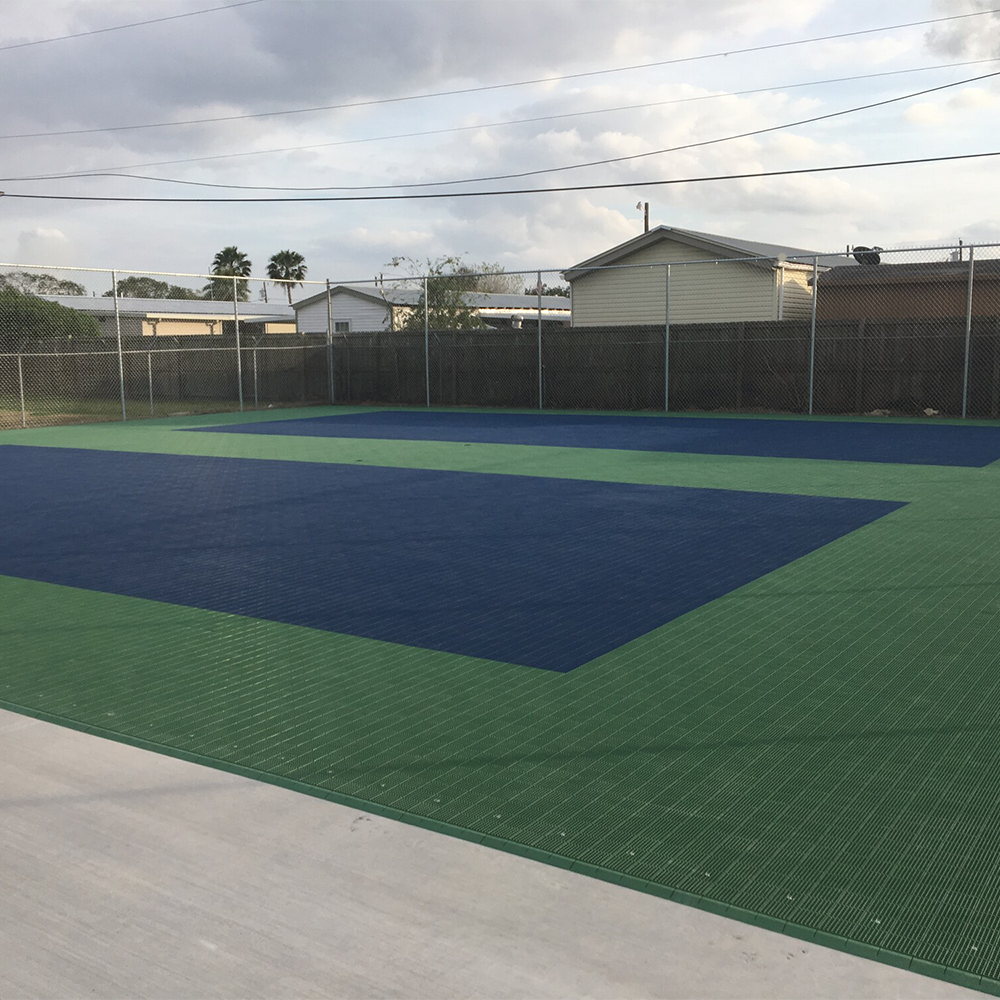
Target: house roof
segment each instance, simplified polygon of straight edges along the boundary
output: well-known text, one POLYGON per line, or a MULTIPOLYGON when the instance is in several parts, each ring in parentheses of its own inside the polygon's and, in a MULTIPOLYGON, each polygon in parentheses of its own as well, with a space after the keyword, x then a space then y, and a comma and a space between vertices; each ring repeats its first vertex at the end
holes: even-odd
MULTIPOLYGON (((564 277, 570 282, 591 268, 615 265, 640 250, 665 240, 671 240, 704 251, 706 256, 770 258, 761 262, 763 266, 772 267, 774 258, 812 258, 818 251, 784 245, 747 240, 740 237, 730 237, 667 226, 658 226, 639 236, 588 259, 564 272, 564 277)), ((854 263, 848 257, 827 258, 826 266, 854 263)), ((811 266, 811 259, 797 262, 805 266, 811 266)))
MULTIPOLYGON (((486 309, 520 310, 531 311, 537 310, 539 297, 535 295, 522 295, 502 293, 493 293, 471 292, 465 295, 466 303, 471 307, 486 309)), ((570 312, 570 298, 562 296, 541 295, 541 306, 543 310, 570 312)))
MULTIPOLYGON (((233 317, 233 302, 222 301, 151 298, 118 298, 119 314, 130 316, 189 315, 228 319, 233 317)), ((110 297, 96 297, 44 294, 39 298, 87 313, 114 313, 114 299, 110 297)), ((241 320, 294 321, 294 310, 286 304, 240 302, 239 315, 241 320)))
MULTIPOLYGON (((865 265, 850 267, 833 267, 821 275, 820 287, 832 285, 870 286, 905 283, 938 282, 968 282, 970 263, 966 260, 911 263, 865 265)), ((988 278, 992 280, 1000 278, 1000 259, 975 260, 974 279, 988 278)))
MULTIPOLYGON (((371 301, 396 306, 413 307, 419 304, 423 291, 418 288, 364 285, 342 284, 331 287, 331 294, 348 294, 371 301)), ((503 293, 467 292, 462 295, 468 308, 488 309, 536 311, 538 307, 538 297, 534 295, 522 295, 503 293)), ((541 302, 543 311, 556 311, 570 313, 570 300, 562 296, 543 296, 541 302)), ((295 310, 325 299, 326 290, 293 303, 295 310)))

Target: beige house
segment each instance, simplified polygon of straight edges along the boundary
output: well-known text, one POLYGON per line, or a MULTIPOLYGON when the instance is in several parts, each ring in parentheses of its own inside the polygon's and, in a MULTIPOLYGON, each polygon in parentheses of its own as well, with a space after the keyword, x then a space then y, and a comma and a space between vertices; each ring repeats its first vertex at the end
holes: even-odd
MULTIPOLYGON (((572 290, 572 325, 577 327, 631 324, 663 324, 666 318, 667 264, 671 264, 669 282, 670 322, 675 324, 810 318, 812 306, 812 256, 816 251, 731 238, 659 225, 636 238, 588 259, 563 273, 572 290)), ((820 269, 847 261, 827 259, 820 269)))
MULTIPOLYGON (((204 300, 179 300, 147 298, 119 298, 117 324, 114 299, 106 296, 92 297, 47 294, 39 297, 63 306, 87 313, 96 320, 103 335, 116 335, 119 323, 123 336, 159 337, 221 335, 232 330, 234 323, 234 308, 232 302, 204 300)), ((296 332, 294 311, 290 306, 279 304, 240 302, 238 308, 241 326, 246 332, 275 334, 296 332)))

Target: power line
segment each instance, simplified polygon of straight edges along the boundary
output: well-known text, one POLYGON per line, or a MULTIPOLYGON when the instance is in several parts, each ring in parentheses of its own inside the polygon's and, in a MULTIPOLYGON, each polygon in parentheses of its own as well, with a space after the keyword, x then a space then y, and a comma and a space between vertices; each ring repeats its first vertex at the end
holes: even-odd
POLYGON ((830 119, 891 104, 1000 75, 1000 70, 977 76, 846 109, 772 126, 656 150, 587 162, 505 174, 437 181, 357 186, 325 186, 307 187, 268 185, 246 185, 186 180, 125 173, 111 173, 104 176, 231 190, 265 190, 299 192, 328 191, 371 191, 453 186, 458 184, 481 183, 563 172, 588 167, 614 164, 751 137, 830 119))
POLYGON ((834 40, 999 13, 1000 7, 967 13, 806 38, 640 64, 504 83, 420 94, 276 111, 131 125, 0 135, 0 139, 13 139, 47 137, 162 128, 304 114, 325 111, 349 109, 508 89, 545 83, 551 83, 628 71, 688 63, 701 60, 773 50, 817 42, 834 40))
POLYGON ((80 178, 110 175, 117 176, 119 171, 166 165, 175 165, 308 150, 382 141, 439 135, 525 124, 531 124, 618 112, 643 109, 762 93, 857 81, 997 62, 999 57, 981 59, 811 81, 797 82, 722 93, 706 94, 667 100, 485 123, 379 136, 374 136, 284 147, 133 164, 94 168, 72 172, 29 175, 0 179, 5 182, 80 178))
POLYGON ((37 200, 116 203, 206 204, 365 202, 471 198, 636 188, 836 172, 894 166, 971 160, 1000 156, 999 151, 837 165, 831 166, 664 179, 555 187, 446 192, 412 193, 388 195, 359 195, 231 198, 233 197, 175 198, 128 196, 70 195, 0 192, 0 197, 37 200))
POLYGON ((134 22, 49 38, 30 41, 0 46, 0 51, 6 51, 95 35, 120 30, 180 19, 223 10, 231 9, 263 2, 263 0, 241 0, 241 2, 205 9, 151 19, 138 22, 134 22))

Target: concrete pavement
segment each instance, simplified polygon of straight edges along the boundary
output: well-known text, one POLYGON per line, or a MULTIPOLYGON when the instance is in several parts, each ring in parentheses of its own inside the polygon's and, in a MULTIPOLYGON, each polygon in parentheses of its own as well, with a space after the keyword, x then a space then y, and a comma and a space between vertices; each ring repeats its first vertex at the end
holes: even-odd
POLYGON ((450 997, 677 997, 954 998, 979 994, 537 863, 267 785, 0 711, 0 997, 450 997))

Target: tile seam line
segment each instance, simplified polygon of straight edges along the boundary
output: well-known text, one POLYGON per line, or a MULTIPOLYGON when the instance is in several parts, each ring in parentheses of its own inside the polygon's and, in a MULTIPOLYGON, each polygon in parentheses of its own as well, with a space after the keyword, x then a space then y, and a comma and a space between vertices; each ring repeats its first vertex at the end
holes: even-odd
MULTIPOLYGON (((6 580, 66 589, 82 593, 156 604, 165 608, 185 609, 238 618, 251 622, 266 622, 287 628, 308 630, 351 639, 358 639, 390 646, 406 651, 424 651, 477 660, 495 666, 516 668, 520 670, 544 670, 559 677, 572 675, 574 671, 595 661, 609 653, 601 653, 576 667, 565 670, 559 670, 508 661, 496 660, 443 650, 433 650, 428 647, 415 645, 346 632, 334 631, 310 625, 303 625, 271 619, 261 619, 239 612, 221 611, 154 598, 125 594, 114 591, 92 589, 74 584, 57 583, 38 578, 13 575, 0 572, 0 583, 6 580)), ((50 721, 66 720, 59 723, 80 729, 80 725, 65 717, 55 716, 50 721)), ((8 707, 12 710, 20 710, 6 704, 0 698, 0 708, 8 707)), ((170 747, 152 742, 153 748, 164 747, 164 753, 170 747)), ((113 731, 108 730, 110 740, 119 738, 113 731)), ((216 758, 205 757, 208 762, 216 758)))
MULTIPOLYGON (((132 448, 114 448, 78 446, 59 444, 24 444, 0 442, 0 448, 50 448, 72 451, 98 451, 111 454, 145 456, 154 456, 252 462, 284 462, 311 466, 320 465, 353 468, 360 463, 366 468, 422 472, 437 472, 462 476, 491 476, 551 480, 573 483, 588 483, 669 489, 741 493, 813 499, 841 500, 909 505, 915 501, 911 499, 848 496, 838 494, 765 490, 734 485, 700 485, 640 482, 622 479, 594 479, 583 476, 556 475, 492 469, 459 469, 434 465, 403 465, 364 461, 318 461, 283 455, 252 457, 241 455, 218 455, 184 452, 143 451, 132 448)), ((918 466, 922 469, 946 470, 956 468, 971 469, 977 467, 918 466)), ((397 439, 378 439, 380 443, 391 443, 397 439)), ((629 451, 615 451, 616 455, 637 453, 629 451)), ((690 453, 655 453, 685 456, 690 453)), ((862 463, 868 466, 878 466, 887 463, 862 463)), ((823 460, 793 459, 789 461, 827 461, 823 460)), ((579 451, 601 451, 580 447, 579 451)), ((346 438, 337 441, 369 440, 346 438)), ((293 440, 316 440, 308 437, 293 440)), ((415 442, 434 444, 443 442, 415 442)), ((719 456, 724 458, 746 456, 719 456)))
POLYGON ((754 926, 860 957, 1000 997, 1000 980, 933 963, 849 938, 797 924, 653 881, 634 877, 552 852, 420 815, 237 763, 77 721, 0 698, 0 709, 111 741, 247 778, 469 842, 652 895, 754 926))
MULTIPOLYGON (((752 421, 783 421, 810 423, 835 423, 914 426, 931 425, 963 427, 973 426, 998 427, 997 418, 978 418, 909 416, 872 417, 866 414, 807 414, 802 412, 780 411, 761 413, 733 410, 708 411, 704 410, 680 410, 665 412, 658 410, 621 410, 545 408, 546 415, 565 416, 586 415, 620 417, 647 417, 655 419, 690 419, 695 420, 734 419, 752 421)), ((393 403, 373 404, 346 403, 342 404, 299 405, 282 410, 251 410, 247 413, 265 418, 260 422, 283 419, 283 414, 289 410, 312 412, 319 410, 333 411, 324 415, 352 414, 371 412, 434 412, 466 414, 502 414, 509 413, 538 415, 538 408, 434 405, 428 408, 422 404, 393 403)), ((192 415, 196 418, 233 415, 234 411, 219 411, 219 413, 192 415)))
MULTIPOLYGON (((836 467, 846 465, 860 465, 867 469, 888 465, 894 468, 899 466, 942 471, 958 469, 981 470, 1000 463, 1000 459, 993 459, 982 465, 960 465, 911 462, 886 462, 830 459, 805 456, 750 455, 694 451, 665 451, 646 449, 600 448, 583 445, 545 444, 528 444, 517 442, 496 442, 464 441, 460 439, 410 438, 378 438, 349 436, 280 434, 274 436, 301 441, 321 440, 342 442, 371 441, 384 445, 401 443, 427 445, 454 444, 472 444, 485 447, 547 449, 552 448, 569 449, 615 456, 642 454, 653 454, 668 457, 684 457, 692 455, 704 458, 775 461, 780 462, 802 462, 831 464, 836 467)), ((167 429, 172 433, 188 433, 211 432, 225 436, 242 435, 253 432, 224 429, 229 427, 250 426, 221 424, 167 429)))

